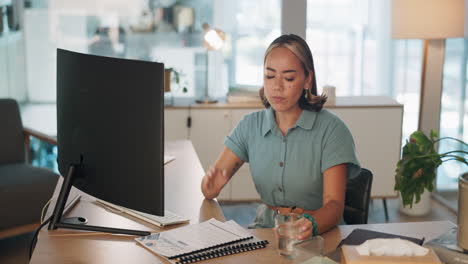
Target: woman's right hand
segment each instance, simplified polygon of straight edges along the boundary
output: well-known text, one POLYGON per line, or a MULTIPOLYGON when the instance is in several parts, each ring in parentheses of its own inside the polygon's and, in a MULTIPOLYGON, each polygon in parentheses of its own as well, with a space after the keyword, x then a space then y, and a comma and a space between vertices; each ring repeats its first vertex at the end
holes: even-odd
POLYGON ((226 185, 230 178, 226 169, 222 169, 211 167, 207 172, 203 179, 202 184, 202 191, 206 199, 212 199, 218 196, 223 187, 226 185))

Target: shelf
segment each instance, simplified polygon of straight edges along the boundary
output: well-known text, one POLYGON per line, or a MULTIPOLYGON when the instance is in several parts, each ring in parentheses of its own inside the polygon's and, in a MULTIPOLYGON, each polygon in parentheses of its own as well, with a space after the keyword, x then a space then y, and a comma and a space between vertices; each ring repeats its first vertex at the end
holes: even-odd
POLYGON ((175 47, 201 47, 203 44, 202 37, 202 33, 198 32, 187 33, 167 32, 133 32, 131 31, 126 34, 126 41, 133 43, 156 43, 160 46, 161 45, 165 45, 175 47))

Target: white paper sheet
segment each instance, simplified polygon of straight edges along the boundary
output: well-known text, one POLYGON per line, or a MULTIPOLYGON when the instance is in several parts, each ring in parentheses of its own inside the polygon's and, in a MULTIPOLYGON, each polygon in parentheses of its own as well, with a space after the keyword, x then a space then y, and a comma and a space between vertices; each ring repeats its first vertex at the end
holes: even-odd
POLYGON ((159 233, 155 233, 145 237, 136 238, 135 240, 150 250, 158 254, 168 258, 204 249, 250 238, 252 235, 239 226, 236 226, 231 223, 224 223, 214 219, 209 220, 199 224, 189 225, 182 227, 159 233))

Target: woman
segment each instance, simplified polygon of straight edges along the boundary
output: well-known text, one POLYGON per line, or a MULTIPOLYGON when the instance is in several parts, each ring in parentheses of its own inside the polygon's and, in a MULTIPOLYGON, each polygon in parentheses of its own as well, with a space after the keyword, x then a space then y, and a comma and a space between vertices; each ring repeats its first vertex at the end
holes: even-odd
POLYGON ((207 199, 215 198, 238 169, 246 162, 250 163, 251 172, 256 188, 265 204, 258 207, 256 219, 251 227, 274 228, 274 216, 277 212, 284 214, 291 211, 306 216, 300 220, 302 232, 296 237, 301 241, 315 234, 322 233, 342 222, 344 205, 346 178, 359 174, 360 168, 355 152, 353 139, 346 125, 337 116, 321 108, 326 101, 326 96, 318 96, 312 55, 306 42, 297 35, 282 35, 273 41, 265 53, 264 62, 264 86, 259 92, 266 109, 245 116, 226 139, 224 149, 215 163, 202 180, 202 192, 207 199))

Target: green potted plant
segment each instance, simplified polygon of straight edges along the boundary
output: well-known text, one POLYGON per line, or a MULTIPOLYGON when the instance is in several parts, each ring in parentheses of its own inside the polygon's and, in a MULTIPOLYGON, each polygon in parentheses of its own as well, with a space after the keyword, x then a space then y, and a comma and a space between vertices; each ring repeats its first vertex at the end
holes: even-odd
POLYGON ((172 68, 165 68, 165 92, 171 92, 171 84, 173 80, 178 86, 180 90, 181 87, 182 88, 182 92, 185 93, 187 92, 186 82, 181 83, 181 77, 183 77, 183 73, 171 67, 172 68))
POLYGON ((174 82, 177 86, 178 87, 177 91, 181 89, 182 87, 182 92, 185 93, 187 92, 187 85, 186 81, 182 81, 183 73, 171 67, 172 68, 165 68, 165 73, 164 77, 165 79, 165 83, 164 92, 169 94, 170 92, 170 105, 174 105, 174 92, 176 92, 171 89, 171 83, 174 82))
POLYGON ((461 162, 468 166, 468 161, 464 157, 468 152, 463 150, 454 150, 439 154, 436 150, 436 144, 443 140, 453 140, 459 142, 464 146, 468 146, 465 142, 451 137, 438 138, 438 133, 432 130, 429 137, 420 131, 413 132, 403 148, 403 153, 401 158, 397 164, 395 179, 395 191, 400 191, 403 207, 409 206, 411 208, 416 204, 420 202, 422 194, 426 191, 432 192, 434 188, 434 184, 437 168, 444 162, 453 160, 461 162))

